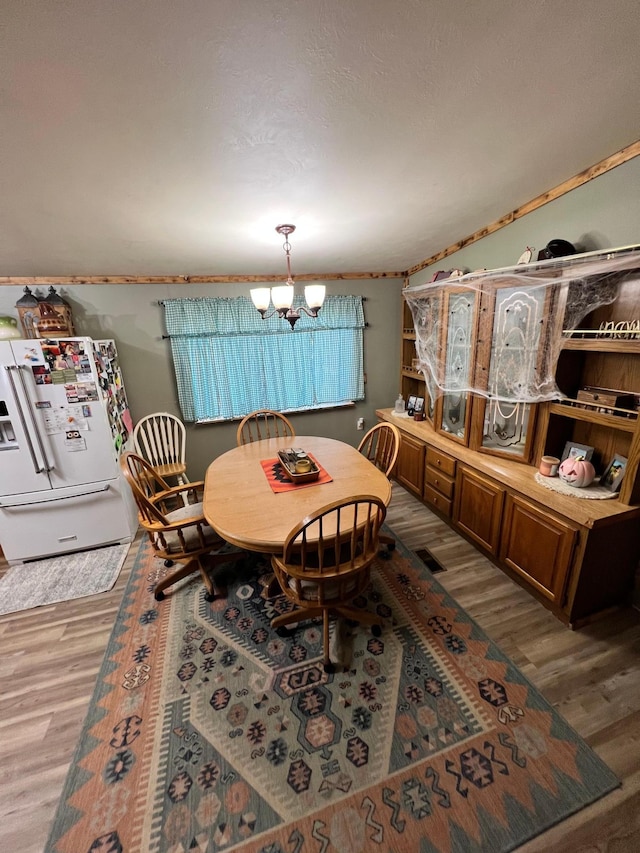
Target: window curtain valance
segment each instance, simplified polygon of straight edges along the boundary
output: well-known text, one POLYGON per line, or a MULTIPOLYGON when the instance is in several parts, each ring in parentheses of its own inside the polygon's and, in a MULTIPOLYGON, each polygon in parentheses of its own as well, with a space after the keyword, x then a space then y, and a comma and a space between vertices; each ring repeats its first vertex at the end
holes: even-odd
POLYGON ((203 422, 239 418, 254 410, 264 408, 290 412, 343 404, 364 398, 363 331, 365 326, 362 298, 355 296, 335 296, 327 298, 317 320, 303 314, 292 332, 288 323, 277 316, 263 322, 250 299, 244 297, 230 298, 174 299, 164 300, 166 327, 171 343, 180 406, 184 421, 203 422))
MULTIPOLYGON (((169 337, 224 335, 291 335, 291 330, 288 323, 276 316, 263 320, 248 297, 225 298, 169 299, 164 301, 166 329, 169 337)), ((295 328, 295 334, 305 331, 324 331, 332 329, 362 329, 365 325, 362 298, 355 296, 328 296, 317 318, 311 318, 302 312, 295 328)), ((295 296, 294 308, 305 304, 303 297, 295 296)))

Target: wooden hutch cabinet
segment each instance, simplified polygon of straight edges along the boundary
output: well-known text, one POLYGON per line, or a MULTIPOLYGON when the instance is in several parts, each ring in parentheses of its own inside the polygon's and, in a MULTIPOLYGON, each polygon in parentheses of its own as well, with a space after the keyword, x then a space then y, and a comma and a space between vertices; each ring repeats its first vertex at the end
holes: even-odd
POLYGON ((608 608, 624 603, 632 590, 640 552, 640 247, 565 258, 521 267, 475 274, 473 288, 466 288, 467 277, 442 283, 424 298, 420 318, 438 360, 430 361, 405 298, 403 308, 401 388, 404 398, 425 397, 425 422, 380 409, 376 415, 397 425, 403 438, 395 477, 566 623, 577 627, 608 608), (586 499, 552 490, 536 476, 542 455, 562 456, 568 443, 593 448, 592 461, 599 476, 614 457, 625 465, 619 490, 609 499, 586 499), (540 403, 533 397, 510 403, 501 386, 510 381, 547 390, 540 403), (596 305, 575 327, 571 313, 596 305), (427 363, 438 373, 437 381, 419 369, 427 363), (549 394, 549 376, 560 393, 549 394), (537 286, 542 275, 548 286, 537 286))
POLYGON ((502 525, 504 532, 500 546, 500 560, 540 593, 558 606, 562 601, 578 530, 575 525, 548 512, 539 505, 517 495, 508 495, 502 525))
POLYGON ((402 436, 402 441, 395 470, 395 477, 405 487, 419 497, 422 497, 424 477, 425 444, 406 434, 402 436))
POLYGON ((459 465, 454 520, 459 529, 480 546, 494 556, 498 553, 499 538, 505 491, 497 484, 466 465, 459 465))

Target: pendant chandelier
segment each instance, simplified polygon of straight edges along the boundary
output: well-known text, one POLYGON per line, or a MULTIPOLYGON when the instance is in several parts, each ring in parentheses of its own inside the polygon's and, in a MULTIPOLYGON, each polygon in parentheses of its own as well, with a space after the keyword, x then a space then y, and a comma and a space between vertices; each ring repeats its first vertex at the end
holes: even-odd
POLYGON ((295 230, 295 226, 290 224, 276 225, 276 231, 285 237, 283 247, 286 255, 287 267, 287 277, 286 284, 270 288, 256 288, 251 290, 250 294, 255 307, 260 313, 263 319, 267 319, 277 314, 281 319, 285 319, 290 323, 292 331, 300 315, 300 311, 315 319, 324 302, 326 287, 322 285, 305 285, 305 298, 308 306, 293 307, 295 283, 291 274, 290 250, 289 235, 295 230), (274 309, 271 313, 267 313, 271 302, 273 303, 274 309))

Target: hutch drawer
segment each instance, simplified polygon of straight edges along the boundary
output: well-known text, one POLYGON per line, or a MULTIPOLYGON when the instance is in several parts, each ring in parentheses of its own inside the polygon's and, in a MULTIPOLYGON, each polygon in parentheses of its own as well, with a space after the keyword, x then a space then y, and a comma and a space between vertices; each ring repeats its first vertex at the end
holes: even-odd
POLYGON ((446 498, 453 499, 455 480, 445 474, 440 470, 435 469, 427 464, 425 471, 425 488, 430 487, 446 498))
POLYGON ((437 470, 439 470, 452 477, 455 476, 456 466, 456 460, 451 456, 433 447, 427 447, 426 456, 426 464, 437 470))
POLYGON ((425 502, 432 506, 448 518, 450 518, 452 513, 452 506, 453 502, 438 491, 428 485, 425 485, 424 494, 424 498, 425 502))

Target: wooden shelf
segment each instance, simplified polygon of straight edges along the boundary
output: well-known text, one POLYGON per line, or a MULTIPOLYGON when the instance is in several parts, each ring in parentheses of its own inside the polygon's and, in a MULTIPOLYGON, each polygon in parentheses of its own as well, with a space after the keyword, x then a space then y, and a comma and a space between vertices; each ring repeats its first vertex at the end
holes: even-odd
POLYGON ((412 369, 407 367, 402 367, 402 375, 405 376, 418 379, 424 382, 424 376, 422 372, 418 371, 412 369))
POLYGON ((594 339, 584 338, 568 338, 563 341, 562 348, 566 350, 580 350, 594 352, 601 352, 622 353, 626 355, 635 354, 640 354, 640 340, 619 340, 595 338, 594 339))
POLYGON ((560 403, 550 403, 550 413, 573 419, 618 430, 633 433, 637 430, 638 418, 626 418, 619 416, 607 414, 574 406, 565 405, 560 403))

